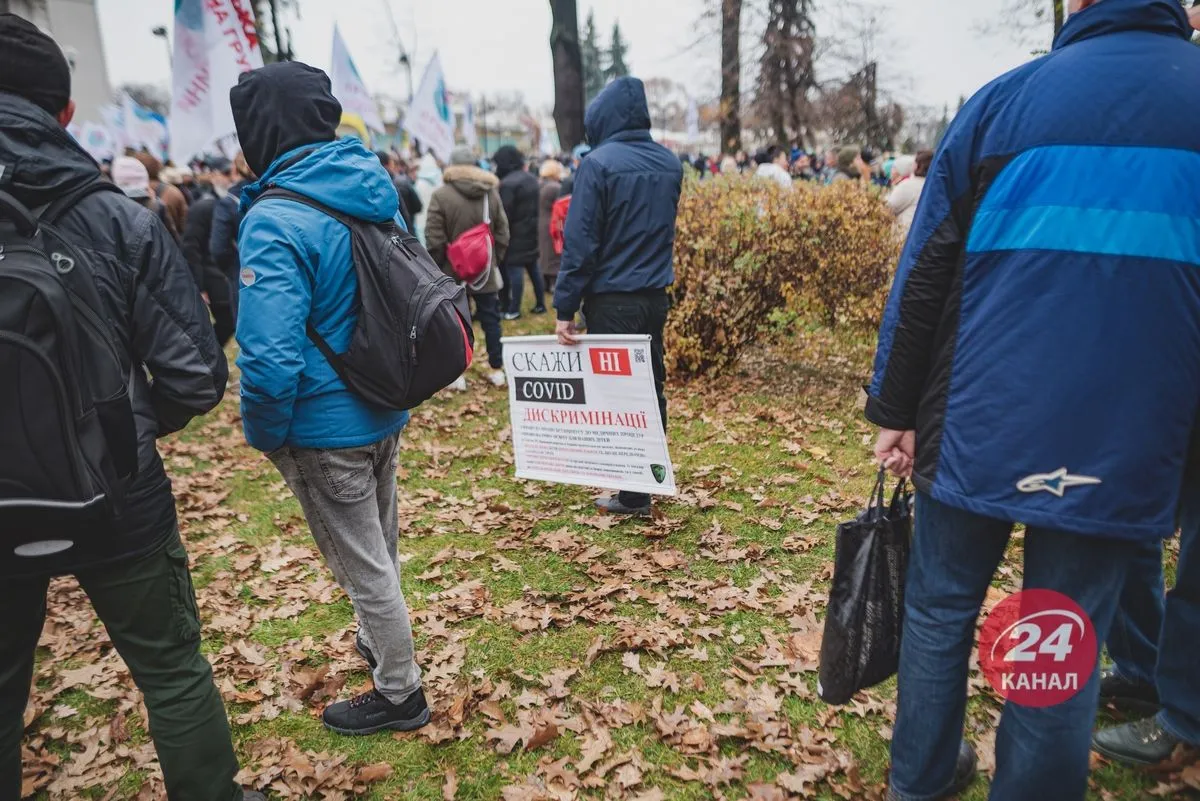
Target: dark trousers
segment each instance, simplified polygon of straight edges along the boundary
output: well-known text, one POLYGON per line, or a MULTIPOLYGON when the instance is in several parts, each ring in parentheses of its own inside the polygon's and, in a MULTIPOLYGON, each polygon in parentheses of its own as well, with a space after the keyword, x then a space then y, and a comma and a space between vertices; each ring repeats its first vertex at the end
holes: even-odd
POLYGON ((214 269, 204 275, 204 289, 209 299, 209 308, 213 319, 214 331, 219 344, 223 348, 235 334, 235 314, 231 295, 237 291, 219 270, 214 269))
MULTIPOLYGON (((201 653, 200 622, 185 549, 175 535, 164 548, 140 559, 79 573, 77 577, 144 699, 168 797, 174 801, 239 801, 243 796, 241 787, 233 782, 238 769, 224 705, 215 685, 210 664, 201 653)), ((46 616, 47 577, 6 579, 0 597, 0 746, 0 799, 20 799, 22 778, 20 750, 24 714, 34 670, 35 651, 46 616)))
POLYGON ((487 293, 473 296, 476 312, 476 318, 483 329, 490 368, 497 369, 503 367, 501 335, 501 321, 500 300, 497 293, 487 293))
MULTIPOLYGON (((665 371, 663 337, 670 302, 664 288, 637 293, 606 293, 587 296, 584 302, 589 334, 642 334, 651 336, 651 354, 653 374, 664 430, 667 422, 667 406, 665 394, 665 371)), ((650 502, 650 495, 621 491, 620 502, 629 507, 647 506, 650 502)))
POLYGON ((240 270, 227 275, 229 290, 229 303, 231 311, 231 317, 236 330, 236 324, 239 306, 240 270))
MULTIPOLYGON (((964 726, 970 660, 981 606, 1010 539, 1013 524, 960 510, 918 492, 912 554, 907 580, 898 685, 897 716, 892 743, 891 791, 900 801, 922 801, 942 797, 952 782, 964 726)), ((1080 692, 1065 702, 1041 708, 1006 703, 996 737, 996 771, 989 798, 993 801, 1083 801, 1086 792, 1091 738, 1099 694, 1098 663, 1080 692)), ((1107 635, 1117 608, 1116 587, 1121 586, 1139 543, 1030 527, 1024 537, 1024 589, 1040 588, 1058 591, 1074 600, 1092 621, 1098 642, 1107 635)))
POLYGON ((506 283, 500 294, 501 303, 507 313, 520 313, 524 290, 524 274, 528 272, 534 291, 536 307, 545 307, 545 288, 542 274, 536 263, 505 267, 506 283))
POLYGON ((1200 630, 1200 470, 1192 470, 1184 483, 1180 514, 1181 541, 1174 588, 1165 594, 1162 549, 1158 543, 1145 543, 1130 561, 1128 574, 1121 592, 1117 617, 1107 641, 1107 649, 1119 674, 1130 680, 1156 684, 1162 706, 1158 722, 1171 734, 1195 746, 1200 745, 1200 630))

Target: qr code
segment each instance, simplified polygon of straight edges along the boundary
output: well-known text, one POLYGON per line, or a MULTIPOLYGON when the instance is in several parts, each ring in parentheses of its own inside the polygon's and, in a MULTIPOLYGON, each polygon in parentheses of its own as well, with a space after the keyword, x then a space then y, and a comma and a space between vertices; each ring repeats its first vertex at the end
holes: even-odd
POLYGON ((634 349, 634 357, 635 363, 641 364, 645 364, 646 360, 646 354, 644 349, 634 349))

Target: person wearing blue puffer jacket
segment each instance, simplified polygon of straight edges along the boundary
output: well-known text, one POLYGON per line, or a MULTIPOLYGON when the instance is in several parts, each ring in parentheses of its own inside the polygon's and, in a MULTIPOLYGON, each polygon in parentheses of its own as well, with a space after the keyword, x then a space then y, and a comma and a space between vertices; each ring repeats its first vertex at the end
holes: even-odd
POLYGON ((396 188, 380 161, 356 139, 334 140, 341 112, 326 73, 299 62, 282 62, 244 73, 229 94, 243 155, 259 180, 243 189, 240 233, 240 306, 237 329, 243 424, 248 443, 269 456, 300 502, 313 535, 332 572, 353 603, 359 624, 356 646, 373 671, 374 690, 324 709, 325 726, 342 734, 367 734, 384 729, 409 730, 425 725, 430 717, 415 659, 411 625, 399 578, 396 468, 399 437, 409 413, 374 407, 350 392, 305 332, 310 323, 336 353, 346 351, 357 322, 358 290, 349 229, 321 211, 287 198, 255 199, 274 186, 300 194, 350 216, 377 223, 394 220, 403 228, 396 188))
MULTIPOLYGON (((1015 521, 1023 523, 1024 588, 1058 592, 1085 613, 1099 642, 1107 638, 1130 566, 1176 531, 1176 510, 1195 504, 1196 486, 1184 484, 1190 444, 1200 429, 1200 188, 1200 49, 1190 44, 1191 26, 1178 0, 1069 0, 1070 16, 1049 54, 994 80, 967 103, 951 125, 931 167, 885 311, 865 415, 882 428, 875 456, 917 485, 915 527, 905 600, 889 799, 927 801, 959 794, 975 775, 976 756, 962 740, 973 637, 982 602, 1008 546, 1015 521)), ((1092 731, 1100 691, 1099 660, 1075 638, 1058 652, 1049 627, 1024 610, 1023 640, 1001 638, 1011 667, 1074 652, 1086 667, 1067 676, 1046 672, 1021 677, 1052 689, 1053 677, 1079 691, 1069 698, 1009 699, 997 733, 992 801, 1080 801, 1086 796, 1092 731)), ((1152 725, 1109 743, 1112 751, 1153 753, 1164 733, 1152 725)), ((1193 644, 1200 640, 1200 615, 1176 635, 1193 644)))

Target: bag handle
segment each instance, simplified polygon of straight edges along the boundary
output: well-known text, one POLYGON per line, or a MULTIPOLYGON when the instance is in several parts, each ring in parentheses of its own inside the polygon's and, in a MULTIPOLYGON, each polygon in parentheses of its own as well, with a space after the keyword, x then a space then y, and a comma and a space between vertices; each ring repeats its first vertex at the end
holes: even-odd
POLYGON ((878 472, 876 481, 871 493, 867 510, 869 519, 881 519, 888 510, 896 510, 898 506, 907 504, 911 495, 907 479, 901 478, 893 491, 890 504, 885 504, 885 493, 887 477, 887 469, 881 466, 878 472))
POLYGON ((490 212, 490 205, 489 198, 490 192, 485 192, 483 198, 484 202, 483 209, 483 222, 490 227, 491 223, 490 212))
POLYGON ((0 213, 15 224, 19 233, 26 237, 34 237, 38 231, 38 222, 36 218, 27 207, 10 194, 0 191, 0 213))

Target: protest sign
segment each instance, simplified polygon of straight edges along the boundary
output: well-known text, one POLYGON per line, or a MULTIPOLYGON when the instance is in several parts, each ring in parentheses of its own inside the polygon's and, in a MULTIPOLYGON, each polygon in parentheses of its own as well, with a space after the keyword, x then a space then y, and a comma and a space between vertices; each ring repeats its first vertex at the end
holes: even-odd
POLYGON ((504 358, 510 397, 510 412, 517 476, 523 478, 663 495, 676 495, 676 485, 656 395, 650 357, 650 337, 641 335, 585 335, 576 346, 563 346, 552 336, 504 337, 504 358))

